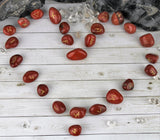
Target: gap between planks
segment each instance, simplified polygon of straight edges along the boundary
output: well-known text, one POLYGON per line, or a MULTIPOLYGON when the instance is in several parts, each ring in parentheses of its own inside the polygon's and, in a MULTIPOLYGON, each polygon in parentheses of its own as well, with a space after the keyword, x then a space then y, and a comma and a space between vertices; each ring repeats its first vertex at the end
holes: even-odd
MULTIPOLYGON (((144 134, 146 133, 136 134, 137 133, 133 134, 128 134, 130 133, 125 134, 121 134, 115 133, 117 134, 112 135, 114 134, 103 134, 95 135, 97 134, 83 135, 85 134, 78 136, 80 137, 76 137, 76 140, 98 140, 96 139, 105 140, 107 139, 112 140, 140 140, 144 139, 142 140, 159 140, 160 136, 159 133, 150 133, 144 134)), ((15 136, 5 137, 1 137, 0 136, 1 140, 75 140, 75 137, 68 135, 56 135, 52 136, 54 135, 40 136, 42 135, 34 136, 29 136, 25 135, 27 136, 15 136)))

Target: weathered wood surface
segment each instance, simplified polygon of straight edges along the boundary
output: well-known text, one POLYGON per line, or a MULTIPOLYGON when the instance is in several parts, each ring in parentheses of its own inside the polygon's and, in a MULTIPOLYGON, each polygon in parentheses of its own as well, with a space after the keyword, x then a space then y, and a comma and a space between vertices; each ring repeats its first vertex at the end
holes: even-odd
MULTIPOLYGON (((0 117, 7 116, 11 117, 16 116, 51 116, 49 117, 54 116, 60 117, 65 116, 69 116, 69 113, 70 109, 76 106, 79 107, 86 107, 87 109, 94 104, 98 104, 99 103, 104 104, 108 108, 106 112, 102 114, 104 115, 103 116, 113 115, 113 114, 117 115, 124 114, 145 114, 146 116, 146 113, 151 114, 160 114, 160 98, 158 97, 138 97, 140 98, 134 97, 125 97, 123 102, 119 105, 114 105, 107 103, 105 98, 86 98, 74 99, 75 98, 69 99, 9 99, 1 100, 0 103, 0 117), (58 100, 64 102, 67 108, 66 112, 60 115, 55 113, 52 108, 52 103, 58 100), (151 99, 155 99, 155 103, 151 104, 151 99)), ((94 116, 88 113, 87 112, 87 116, 92 116, 94 119, 94 116)), ((104 96, 105 97, 106 93, 104 96)))
MULTIPOLYGON (((42 50, 36 49, 28 49, 24 50, 18 49, 16 51, 17 54, 20 54, 26 58, 22 64, 32 64, 30 65, 39 64, 50 64, 48 65, 55 64, 110 64, 114 63, 125 64, 129 63, 144 64, 148 63, 148 62, 145 57, 145 56, 147 53, 151 53, 158 54, 156 48, 152 49, 152 51, 148 49, 140 48, 134 49, 136 48, 122 48, 118 49, 114 48, 102 49, 86 49, 89 55, 88 58, 82 61, 68 61, 68 59, 64 56, 72 49, 60 49, 56 48, 58 49, 40 49, 42 50), (129 52, 127 53, 122 53, 124 52, 129 52)), ((13 54, 14 56, 15 52, 12 50, 11 50, 6 53, 7 54, 1 56, 0 64, 6 64, 10 63, 8 61, 13 54)))
POLYGON ((49 82, 50 81, 40 82, 42 81, 37 82, 37 81, 31 84, 25 84, 22 82, 0 82, 1 95, 0 93, 0 99, 27 99, 31 98, 35 99, 40 98, 36 92, 35 86, 36 88, 38 84, 42 83, 46 83, 49 87, 50 91, 48 95, 44 98, 50 99, 50 98, 54 99, 71 98, 100 98, 104 97, 108 90, 114 88, 118 89, 125 97, 136 97, 138 98, 142 96, 142 97, 151 96, 159 96, 160 86, 160 81, 158 80, 134 80, 135 85, 135 89, 131 91, 124 91, 122 88, 122 84, 124 80, 117 80, 97 81, 58 81, 54 80, 49 82))
POLYGON ((83 129, 82 134, 107 134, 125 133, 156 133, 158 134, 160 130, 159 125, 159 119, 160 115, 121 115, 117 116, 111 115, 113 116, 87 116, 83 119, 74 119, 70 117, 30 117, 0 118, 0 136, 15 136, 32 135, 30 136, 39 135, 68 135, 68 128, 70 125, 77 124, 81 124, 83 129), (141 122, 137 122, 137 118, 141 120, 141 122))
MULTIPOLYGON (((38 80, 43 81, 63 80, 104 80, 123 79, 129 78, 134 79, 154 79, 144 74, 144 69, 147 64, 92 64, 94 65, 89 64, 87 65, 22 65, 17 68, 13 69, 11 69, 9 65, 1 65, 0 72, 1 70, 1 76, 0 81, 22 81, 22 78, 25 72, 29 70, 34 70, 38 71, 40 75, 38 79, 38 80)), ((155 65, 159 72, 160 69, 159 64, 155 65)))
POLYGON ((112 135, 114 134, 106 135, 102 134, 100 135, 82 135, 78 137, 74 138, 76 137, 68 136, 36 136, 20 137, 1 137, 1 140, 76 140, 74 139, 79 140, 85 139, 90 140, 98 140, 96 139, 105 140, 107 139, 112 140, 118 140, 116 139, 129 140, 127 139, 132 140, 143 140, 141 139, 146 140, 158 140, 160 137, 160 135, 148 134, 126 134, 128 135, 124 134, 116 134, 112 135))
MULTIPOLYGON (((81 124, 83 129, 82 135, 76 138, 78 140, 98 140, 96 139, 104 140, 108 139, 113 140, 117 139, 122 140, 128 139, 131 140, 160 140, 160 81, 157 76, 155 79, 144 74, 144 67, 149 63, 145 58, 145 54, 150 53, 160 54, 160 32, 153 32, 156 44, 151 48, 145 48, 140 45, 139 38, 142 35, 148 33, 138 28, 134 35, 129 35, 124 32, 123 26, 115 26, 110 23, 104 24, 107 33, 101 36, 97 36, 96 46, 89 48, 85 48, 84 43, 84 36, 89 33, 84 24, 72 24, 70 33, 72 34, 75 40, 75 44, 71 46, 63 45, 60 41, 62 36, 59 32, 58 25, 54 25, 49 21, 48 14, 48 9, 53 6, 60 9, 63 5, 49 0, 43 8, 45 12, 44 17, 40 20, 35 21, 29 18, 32 24, 26 29, 20 28, 17 23, 17 18, 10 18, 0 23, 0 44, 3 49, 5 42, 9 37, 2 34, 3 25, 11 24, 17 26, 17 33, 14 35, 19 38, 20 42, 19 46, 14 49, 8 50, 4 53, 0 53, 0 136, 0 140, 53 140, 76 139, 68 134, 68 127, 73 124, 81 124), (93 116, 88 113, 84 119, 78 120, 73 119, 68 115, 71 108, 75 106, 82 106, 87 108, 96 103, 101 103, 106 105, 108 110, 104 114, 97 116, 93 116), (118 89, 124 95, 124 103, 117 105, 112 105, 106 102, 105 97, 108 90, 114 88, 118 89), (67 60, 65 56, 67 52, 77 47, 85 49, 89 54, 87 59, 75 62, 67 60), (23 74, 28 70, 37 70, 40 74, 39 78, 33 83, 25 85, 22 81, 23 74), (61 100, 66 104, 67 110, 64 114, 60 115, 55 114, 52 109, 52 103, 56 100, 61 100), (9 65, 9 57, 15 54, 19 54, 23 55, 24 59, 23 63, 18 68, 12 69, 9 65), (44 83, 48 85, 50 90, 49 94, 43 98, 39 97, 36 92, 36 88, 39 83, 44 83), (125 79, 134 78, 135 86, 134 91, 124 91, 121 86, 125 79), (75 33, 80 31, 80 38, 76 38, 75 33)), ((155 66, 160 73, 160 60, 155 66)), ((77 6, 77 4, 66 4, 65 9, 72 5, 77 6)))
MULTIPOLYGON (((151 48, 145 48, 141 46, 139 40, 138 41, 139 36, 143 34, 144 33, 135 34, 137 35, 133 35, 127 36, 129 35, 123 32, 119 33, 105 33, 104 35, 100 36, 97 37, 96 44, 91 48, 86 48, 84 45, 84 38, 87 33, 81 33, 81 38, 78 38, 78 40, 75 36, 76 33, 72 33, 73 36, 75 40, 75 42, 72 46, 68 46, 61 43, 61 39, 62 35, 59 33, 54 33, 48 32, 50 33, 18 33, 15 35, 20 41, 19 45, 16 49, 16 50, 21 49, 46 49, 48 48, 52 49, 56 48, 57 49, 61 49, 61 50, 66 48, 70 49, 77 48, 84 48, 91 51, 93 49, 109 49, 107 48, 114 49, 118 49, 122 48, 127 49, 133 49, 137 48, 139 49, 143 49, 147 51, 155 51, 157 49, 158 52, 156 53, 160 52, 158 50, 160 42, 159 37, 159 33, 157 32, 154 33, 154 36, 156 40, 156 44, 151 48)), ((8 38, 9 37, 5 36, 1 33, 1 37, 0 44, 1 42, 1 47, 4 47, 5 43, 8 38)), ((13 50, 8 50, 9 52, 13 52, 13 50)), ((50 27, 51 29, 53 28, 51 27, 50 27)), ((48 22, 50 21, 45 21, 48 22)))

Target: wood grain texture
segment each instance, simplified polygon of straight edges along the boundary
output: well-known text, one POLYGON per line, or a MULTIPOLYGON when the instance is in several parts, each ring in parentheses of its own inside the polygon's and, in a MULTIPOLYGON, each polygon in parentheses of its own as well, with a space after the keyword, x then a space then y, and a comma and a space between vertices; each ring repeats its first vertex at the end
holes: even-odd
MULTIPOLYGON (((58 33, 52 33, 51 31, 48 33, 42 33, 42 31, 39 33, 18 33, 15 35, 20 41, 19 45, 17 48, 21 49, 25 48, 29 49, 33 49, 44 48, 42 49, 51 48, 56 48, 60 49, 69 48, 86 48, 84 44, 84 39, 87 34, 88 33, 81 33, 81 38, 76 38, 75 35, 77 33, 70 33, 73 37, 75 42, 72 46, 68 46, 61 43, 61 40, 62 34, 58 33)), ((144 34, 143 32, 128 36, 128 34, 123 32, 119 33, 105 33, 105 34, 101 36, 97 36, 96 44, 92 48, 88 48, 88 50, 95 49, 99 49, 114 48, 118 50, 120 48, 144 48, 144 50, 152 50, 151 48, 145 49, 147 48, 142 47, 139 41, 139 37, 144 34), (127 37, 127 41, 126 39, 127 37)), ((154 35, 156 43, 152 48, 159 48, 160 40, 158 39, 159 37, 159 33, 155 31, 154 35)), ((1 35, 0 45, 1 43, 3 48, 5 44, 5 43, 8 38, 9 37, 5 36, 1 33, 1 35)), ((11 50, 7 50, 9 51, 13 51, 13 49, 11 50)), ((157 53, 159 52, 157 49, 157 53)))
POLYGON ((45 97, 43 98, 48 99, 52 98, 54 99, 69 98, 99 98, 104 97, 104 96, 107 92, 110 89, 115 88, 121 92, 126 97, 135 97, 139 98, 141 96, 159 96, 160 86, 160 81, 158 80, 134 80, 135 86, 134 90, 130 91, 124 91, 122 88, 122 84, 125 79, 121 80, 117 80, 97 81, 52 81, 40 82, 42 81, 37 82, 37 81, 31 84, 25 84, 22 82, 0 82, 0 84, 1 94, 0 99, 27 99, 31 98, 35 99, 40 98, 37 94, 36 92, 36 88, 38 84, 44 83, 48 85, 50 90, 49 94, 45 97))
MULTIPOLYGON (((18 54, 22 54, 20 55, 24 56, 24 60, 22 64, 32 64, 30 65, 39 64, 44 65, 50 64, 48 65, 55 64, 110 64, 114 63, 125 64, 132 63, 132 64, 136 63, 137 64, 143 64, 148 63, 148 62, 145 57, 146 54, 151 53, 158 54, 156 48, 152 49, 152 52, 150 49, 138 48, 137 49, 133 48, 121 48, 117 49, 113 48, 110 48, 106 49, 86 49, 86 50, 88 53, 88 58, 82 61, 71 61, 67 59, 65 55, 70 51, 72 50, 70 49, 48 49, 42 50, 38 49, 34 50, 25 50, 17 49, 16 52, 18 54), (122 53, 124 52, 129 52, 127 53, 122 53)), ((6 64, 10 63, 8 61, 13 54, 14 56, 15 52, 11 50, 9 51, 7 51, 6 55, 2 55, 0 60, 0 64, 6 64)), ((159 60, 158 63, 160 62, 159 60)))
POLYGON ((74 119, 70 117, 29 117, 7 118, 0 118, 0 136, 22 136, 29 135, 27 136, 42 135, 67 135, 68 133, 68 127, 74 124, 78 124, 82 125, 82 134, 107 134, 113 133, 115 134, 120 132, 121 133, 159 133, 160 129, 159 124, 159 119, 160 115, 123 115, 115 116, 111 115, 113 116, 88 116, 83 119, 74 119), (137 119, 143 119, 143 123, 139 123, 138 124, 137 119))
POLYGON ((126 139, 133 140, 143 140, 141 139, 146 140, 159 140, 160 136, 159 134, 155 135, 156 134, 117 134, 113 135, 109 134, 111 135, 82 135, 78 137, 74 138, 76 137, 70 136, 35 136, 31 137, 33 136, 23 137, 1 137, 0 136, 1 140, 76 140, 74 139, 79 140, 85 139, 90 140, 98 140, 96 139, 105 140, 107 139, 112 140, 128 140, 126 139))
MULTIPOLYGON (((25 72, 29 70, 34 70, 38 71, 40 75, 38 79, 38 80, 42 81, 69 80, 102 80, 125 79, 129 78, 134 79, 152 79, 154 78, 150 77, 144 73, 144 69, 147 64, 104 64, 98 65, 92 64, 94 65, 22 65, 15 69, 11 69, 8 65, 1 65, 0 69, 1 73, 1 77, 0 81, 22 81, 22 78, 25 72)), ((155 66, 159 72, 160 68, 157 63, 155 66)))
MULTIPOLYGON (((74 107, 84 107, 88 110, 92 105, 100 103, 106 105, 107 109, 107 111, 101 115, 105 116, 110 115, 116 114, 114 115, 127 114, 146 114, 146 112, 149 114, 160 114, 160 98, 156 97, 155 98, 151 97, 138 97, 140 98, 134 97, 125 97, 123 103, 118 105, 115 105, 107 103, 105 98, 106 94, 104 92, 104 98, 91 98, 73 99, 75 98, 69 99, 29 99, 31 100, 25 99, 16 99, 0 100, 0 113, 1 111, 0 117, 6 116, 5 117, 11 116, 9 117, 20 116, 55 116, 59 117, 64 116, 69 116, 69 111, 74 107), (66 112, 60 115, 55 113, 52 108, 52 103, 58 100, 63 101, 67 108, 66 112), (153 104, 151 104, 150 101, 152 98, 158 101, 153 104)), ((87 116, 92 116, 94 119, 94 116, 88 113, 87 112, 87 116)))
MULTIPOLYGON (((48 9, 53 6, 59 9, 63 7, 66 9, 73 5, 77 8, 78 4, 63 4, 47 0, 46 5, 42 8, 44 11, 44 17, 39 20, 34 20, 29 17, 31 24, 27 29, 21 29, 17 23, 17 18, 10 18, 4 21, 0 22, 0 47, 4 48, 5 42, 9 37, 2 33, 3 26, 9 24, 13 25, 17 28, 17 32, 14 36, 18 37, 20 43, 18 47, 14 49, 6 50, 0 54, 0 140, 70 140, 98 140, 96 139, 105 140, 107 139, 112 140, 120 139, 118 140, 160 140, 160 134, 160 80, 148 76, 144 73, 144 69, 148 62, 145 58, 145 54, 150 53, 160 54, 160 40, 159 38, 160 32, 152 32, 155 39, 155 45, 151 48, 145 48, 140 45, 139 38, 141 35, 149 33, 138 28, 136 34, 130 35, 124 32, 123 26, 116 26, 112 25, 111 20, 104 25, 106 32, 103 36, 97 36, 97 40, 95 46, 87 49, 84 45, 84 39, 87 34, 90 33, 89 28, 86 28, 85 23, 77 24, 71 24, 70 34, 74 37, 75 43, 71 46, 63 45, 60 40, 62 36, 59 32, 58 25, 53 25, 49 20, 48 13, 48 9), (88 113, 84 119, 77 120, 69 117, 69 110, 75 106, 82 106, 88 108, 95 103, 101 103, 107 105, 107 112, 98 116, 93 116, 88 113), (118 89, 124 97, 124 102, 118 105, 112 105, 106 102, 105 97, 108 90, 114 88, 118 89), (82 61, 70 61, 65 57, 66 53, 75 48, 83 48, 89 53, 88 58, 82 61), (40 75, 36 81, 30 84, 24 84, 22 80, 23 74, 29 70, 37 70, 40 75), (67 110, 64 114, 58 115, 53 112, 52 107, 52 103, 57 100, 61 100, 66 104, 67 110), (12 69, 9 65, 9 58, 15 54, 19 54, 23 55, 24 59, 23 63, 18 68, 12 69), (83 127, 82 135, 76 138, 69 136, 68 127, 74 124, 79 124, 83 127), (37 85, 42 83, 47 84, 50 90, 49 94, 43 98, 39 97, 36 92, 37 85), (130 78, 134 79, 135 87, 133 91, 124 91, 121 86, 124 80, 130 78), (80 32, 80 38, 76 38, 76 32, 80 32)), ((160 60, 155 66, 160 73, 160 60)))

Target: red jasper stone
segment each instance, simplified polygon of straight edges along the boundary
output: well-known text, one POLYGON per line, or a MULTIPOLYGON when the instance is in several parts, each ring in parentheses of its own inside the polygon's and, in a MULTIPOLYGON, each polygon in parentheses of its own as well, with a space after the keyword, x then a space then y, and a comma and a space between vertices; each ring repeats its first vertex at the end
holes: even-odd
POLYGON ((128 79, 123 83, 122 87, 124 90, 128 90, 128 91, 133 89, 134 87, 134 83, 132 79, 128 79))
POLYGON ((148 54, 145 56, 146 58, 149 62, 154 64, 158 61, 159 57, 158 55, 154 54, 148 54))
POLYGON ((21 55, 17 54, 15 55, 13 55, 10 59, 10 65, 13 69, 14 68, 20 65, 23 60, 23 57, 21 55))
POLYGON ((53 110, 58 114, 61 114, 65 112, 66 111, 66 107, 63 102, 59 101, 55 101, 52 105, 53 110))
POLYGON ((18 46, 19 42, 19 41, 16 37, 12 37, 8 39, 5 44, 5 48, 8 49, 14 48, 18 46))
POLYGON ((24 74, 23 79, 23 81, 26 83, 30 83, 34 81, 38 78, 39 74, 37 71, 28 71, 24 74))
POLYGON ((47 95, 49 91, 48 86, 44 84, 40 84, 39 86, 38 84, 37 91, 38 95, 42 97, 42 96, 46 96, 47 95))
POLYGON ((92 106, 91 106, 89 110, 90 113, 94 115, 98 115, 104 113, 107 109, 105 105, 100 104, 96 104, 92 106))
POLYGON ((149 64, 149 65, 146 66, 144 71, 145 71, 146 74, 150 76, 156 76, 158 72, 157 71, 155 67, 149 64))
POLYGON ((106 96, 106 100, 110 103, 113 104, 119 104, 123 101, 123 97, 120 93, 120 92, 115 89, 110 89, 112 90, 109 90, 106 96))
POLYGON ((32 11, 30 15, 31 15, 32 18, 36 20, 42 18, 44 14, 44 13, 41 9, 37 9, 33 11, 32 11))
POLYGON ((142 46, 147 47, 152 47, 153 46, 155 42, 153 37, 152 34, 148 33, 150 34, 146 34, 140 37, 139 39, 142 46))
POLYGON ((109 20, 109 16, 108 12, 104 11, 105 12, 100 13, 98 16, 99 21, 103 22, 107 22, 109 20))
POLYGON ((122 13, 118 11, 118 12, 113 13, 111 20, 114 25, 119 25, 123 23, 124 21, 124 17, 122 13))
POLYGON ((78 48, 76 49, 75 49, 67 53, 67 58, 71 60, 81 60, 86 58, 87 56, 87 52, 82 49, 78 48))
POLYGON ((85 38, 85 46, 87 47, 91 47, 95 44, 96 40, 96 36, 92 34, 88 34, 85 38))
POLYGON ((19 20, 17 21, 21 28, 25 28, 29 26, 30 25, 30 21, 26 18, 19 18, 21 19, 17 19, 19 20))
POLYGON ((61 18, 62 18, 60 13, 56 8, 52 7, 49 9, 49 15, 50 21, 54 24, 59 24, 61 22, 61 18))
POLYGON ((104 26, 102 24, 98 23, 94 23, 91 27, 91 32, 94 34, 99 35, 104 34, 105 30, 104 26))
POLYGON ((136 26, 134 24, 130 23, 125 23, 124 26, 125 31, 130 34, 132 34, 136 32, 136 26))
POLYGON ((6 25, 5 27, 4 25, 3 32, 4 34, 10 36, 16 33, 16 28, 12 25, 6 25))
POLYGON ((70 29, 70 25, 66 22, 62 22, 59 26, 59 29, 62 34, 64 34, 68 33, 70 29))
POLYGON ((63 36, 61 40, 63 44, 68 45, 73 45, 74 41, 72 36, 68 34, 67 34, 63 36))
POLYGON ((73 125, 69 127, 68 132, 69 130, 70 135, 74 136, 78 136, 82 133, 81 132, 82 129, 80 125, 73 125))
POLYGON ((82 107, 75 107, 71 109, 70 112, 70 116, 76 119, 80 119, 84 117, 86 113, 86 109, 82 107))

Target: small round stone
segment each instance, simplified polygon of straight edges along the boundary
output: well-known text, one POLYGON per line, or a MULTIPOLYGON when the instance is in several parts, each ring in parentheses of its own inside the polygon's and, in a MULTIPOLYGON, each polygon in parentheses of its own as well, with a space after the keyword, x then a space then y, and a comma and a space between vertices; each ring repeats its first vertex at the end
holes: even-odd
POLYGON ((116 107, 116 110, 119 111, 123 108, 120 107, 116 107))
POLYGON ((7 52, 6 51, 4 48, 0 48, 2 54, 3 52, 3 54, 7 52))
POLYGON ((151 104, 154 104, 155 100, 154 98, 151 98, 147 101, 151 104))
POLYGON ((111 121, 113 120, 109 121, 111 120, 107 121, 107 126, 112 127, 117 125, 117 122, 115 121, 111 121))
POLYGON ((135 118, 135 119, 138 124, 142 124, 145 123, 145 119, 143 118, 135 118))
POLYGON ((37 91, 38 95, 42 97, 42 96, 46 96, 48 94, 49 90, 48 86, 44 84, 40 84, 39 86, 38 84, 37 91))

